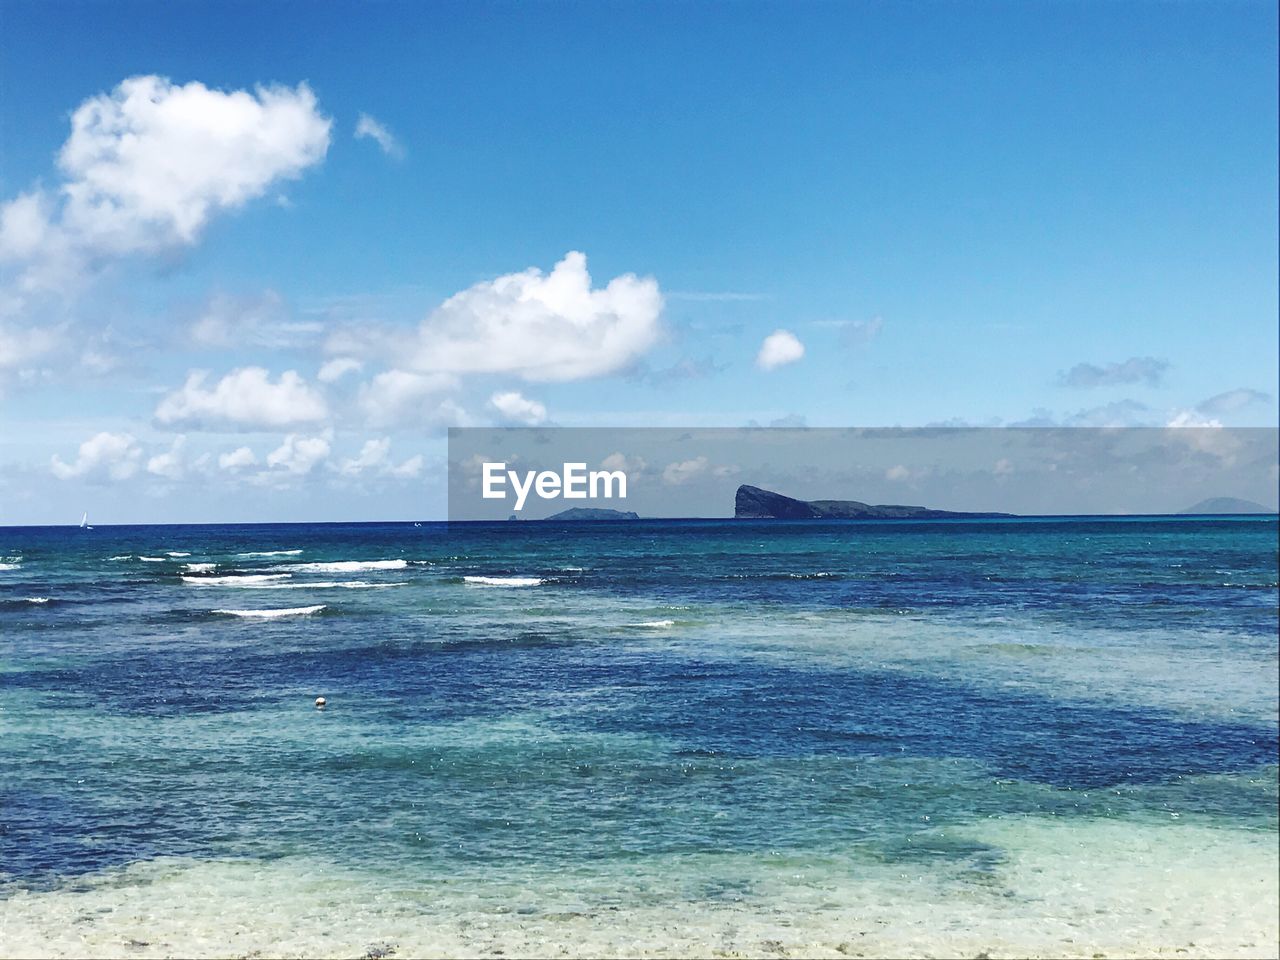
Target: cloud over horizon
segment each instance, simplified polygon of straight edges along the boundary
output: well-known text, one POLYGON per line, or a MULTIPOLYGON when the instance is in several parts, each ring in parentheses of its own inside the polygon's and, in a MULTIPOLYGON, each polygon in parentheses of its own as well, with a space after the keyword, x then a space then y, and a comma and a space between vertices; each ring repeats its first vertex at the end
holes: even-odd
POLYGON ((1059 377, 1062 385, 1077 388, 1087 388, 1141 383, 1150 386, 1158 386, 1171 365, 1169 361, 1149 356, 1130 358, 1121 362, 1114 362, 1101 365, 1081 362, 1059 377))

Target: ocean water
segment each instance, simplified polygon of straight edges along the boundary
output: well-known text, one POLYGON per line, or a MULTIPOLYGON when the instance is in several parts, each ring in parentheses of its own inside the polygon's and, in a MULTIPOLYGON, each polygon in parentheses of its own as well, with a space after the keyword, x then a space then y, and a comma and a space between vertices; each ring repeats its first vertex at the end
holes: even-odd
POLYGON ((1280 907, 1277 810, 1277 523, 1275 517, 912 522, 680 522, 0 528, 0 955, 149 956, 1153 956, 1276 956, 1280 907))

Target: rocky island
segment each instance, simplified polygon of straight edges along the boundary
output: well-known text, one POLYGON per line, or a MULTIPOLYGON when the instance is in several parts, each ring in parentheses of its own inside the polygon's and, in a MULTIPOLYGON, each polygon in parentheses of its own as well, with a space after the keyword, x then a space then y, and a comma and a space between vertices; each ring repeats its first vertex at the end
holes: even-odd
POLYGON ((602 508, 592 508, 576 507, 565 510, 544 518, 543 522, 589 521, 614 520, 636 520, 640 518, 636 512, 602 508))
POLYGON ((750 485, 742 485, 736 490, 734 519, 916 519, 989 518, 1012 517, 1014 514, 991 512, 963 512, 940 510, 908 505, 874 505, 852 500, 825 500, 803 501, 750 485))

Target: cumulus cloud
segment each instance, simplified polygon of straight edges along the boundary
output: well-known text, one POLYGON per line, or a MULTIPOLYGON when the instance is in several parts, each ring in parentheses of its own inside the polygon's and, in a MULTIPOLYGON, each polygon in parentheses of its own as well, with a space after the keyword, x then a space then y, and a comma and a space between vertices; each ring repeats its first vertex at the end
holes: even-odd
POLYGON ((269 468, 293 475, 304 475, 309 473, 320 463, 327 459, 330 453, 330 438, 326 435, 306 437, 291 433, 284 440, 282 445, 267 455, 266 463, 269 468))
POLYGON ((332 383, 339 380, 348 373, 358 372, 364 368, 362 362, 352 357, 338 357, 326 361, 318 371, 317 378, 321 383, 332 383))
POLYGON ((230 472, 235 472, 253 467, 257 464, 257 457, 248 446, 242 446, 232 451, 221 454, 218 458, 218 466, 223 470, 230 472))
POLYGON ((339 472, 348 476, 356 476, 364 474, 373 474, 401 479, 413 478, 420 474, 423 466, 423 457, 419 455, 414 456, 397 465, 390 460, 391 440, 385 437, 366 441, 357 457, 343 460, 338 468, 339 472))
POLYGON ((403 159, 405 152, 403 147, 397 139, 384 124, 368 114, 362 112, 358 118, 354 136, 358 139, 371 139, 375 141, 384 154, 394 159, 403 159))
POLYGON ((1099 365, 1088 363, 1079 363, 1061 376, 1061 383, 1068 387, 1087 388, 1142 383, 1151 386, 1158 386, 1171 363, 1166 360, 1148 357, 1132 357, 1122 362, 1115 362, 1099 365))
POLYGON ((0 375, 22 371, 63 344, 63 338, 60 330, 0 324, 0 375))
POLYGON ((764 339, 756 359, 756 364, 759 368, 767 371, 798 361, 804 356, 805 350, 804 346, 794 334, 784 329, 778 329, 764 339))
POLYGON ((700 456, 695 458, 669 464, 663 471, 663 481, 670 485, 681 485, 707 472, 711 466, 706 456, 700 456))
POLYGON ((1196 406, 1196 410, 1201 413, 1213 416, 1233 413, 1254 404, 1270 402, 1271 398, 1270 394, 1250 388, 1239 388, 1218 394, 1203 401, 1196 406))
POLYGON ((1192 410, 1182 410, 1174 413, 1165 424, 1170 428, 1220 428, 1224 425, 1218 419, 1205 417, 1192 410))
POLYGON ((629 457, 620 451, 611 454, 602 459, 600 467, 610 471, 621 470, 629 475, 643 473, 647 467, 646 461, 639 456, 629 457))
POLYGON ((181 479, 185 472, 186 467, 182 456, 186 441, 185 436, 179 436, 173 442, 169 450, 155 455, 149 458, 146 465, 146 470, 150 474, 173 480, 181 479))
POLYGON ((545 422, 547 418, 547 408, 540 402, 525 398, 521 393, 514 391, 494 393, 490 399, 490 404, 505 421, 533 426, 545 422))
POLYGON ((457 386, 456 378, 446 374, 423 374, 400 370, 390 370, 376 375, 369 383, 362 386, 359 395, 360 408, 369 422, 381 426, 395 423, 434 422, 439 419, 443 394, 457 386))
POLYGON ((81 478, 92 480, 126 480, 137 472, 142 455, 142 451, 133 435, 125 433, 113 433, 104 431, 97 434, 80 444, 77 457, 72 463, 67 463, 55 454, 51 459, 51 470, 55 477, 62 480, 81 478))
MULTIPOLYGON (((566 381, 611 374, 627 366, 653 346, 659 338, 663 300, 656 280, 627 274, 613 278, 604 288, 593 288, 583 253, 569 252, 548 275, 535 268, 479 283, 451 297, 434 310, 408 341, 393 336, 385 338, 380 348, 399 369, 422 374, 510 374, 531 381, 566 381)), ((368 329, 337 336, 329 345, 333 353, 360 355, 369 351, 368 329)))
POLYGON ((153 253, 193 245, 214 215, 241 207, 283 181, 296 178, 323 159, 329 145, 331 121, 320 113, 315 96, 305 84, 223 92, 194 81, 180 86, 160 76, 134 76, 110 91, 85 100, 71 115, 71 133, 57 157, 62 181, 54 191, 39 186, 0 206, 0 261, 17 265, 23 290, 49 289, 65 283, 86 270, 123 256, 153 253))
POLYGON ((257 367, 247 367, 231 371, 211 387, 204 386, 209 374, 204 371, 192 371, 183 387, 165 397, 155 411, 155 421, 164 426, 185 426, 195 429, 247 429, 280 427, 323 420, 328 412, 324 398, 294 371, 285 371, 274 384, 267 370, 257 367))

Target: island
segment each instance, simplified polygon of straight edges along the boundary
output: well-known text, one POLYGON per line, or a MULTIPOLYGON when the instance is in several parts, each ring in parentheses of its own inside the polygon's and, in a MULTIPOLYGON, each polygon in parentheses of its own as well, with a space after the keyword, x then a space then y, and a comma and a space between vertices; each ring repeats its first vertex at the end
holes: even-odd
POLYGON ((738 487, 735 499, 735 519, 911 519, 996 518, 1013 517, 1013 514, 992 512, 963 512, 931 509, 926 507, 905 505, 874 505, 852 500, 824 500, 804 501, 746 484, 738 487))
POLYGON ((1277 511, 1256 502, 1233 497, 1216 497, 1203 500, 1179 512, 1184 515, 1242 515, 1275 514, 1277 511))
POLYGON ((640 516, 636 512, 602 508, 575 507, 565 510, 544 518, 543 522, 623 520, 638 520, 640 516))

